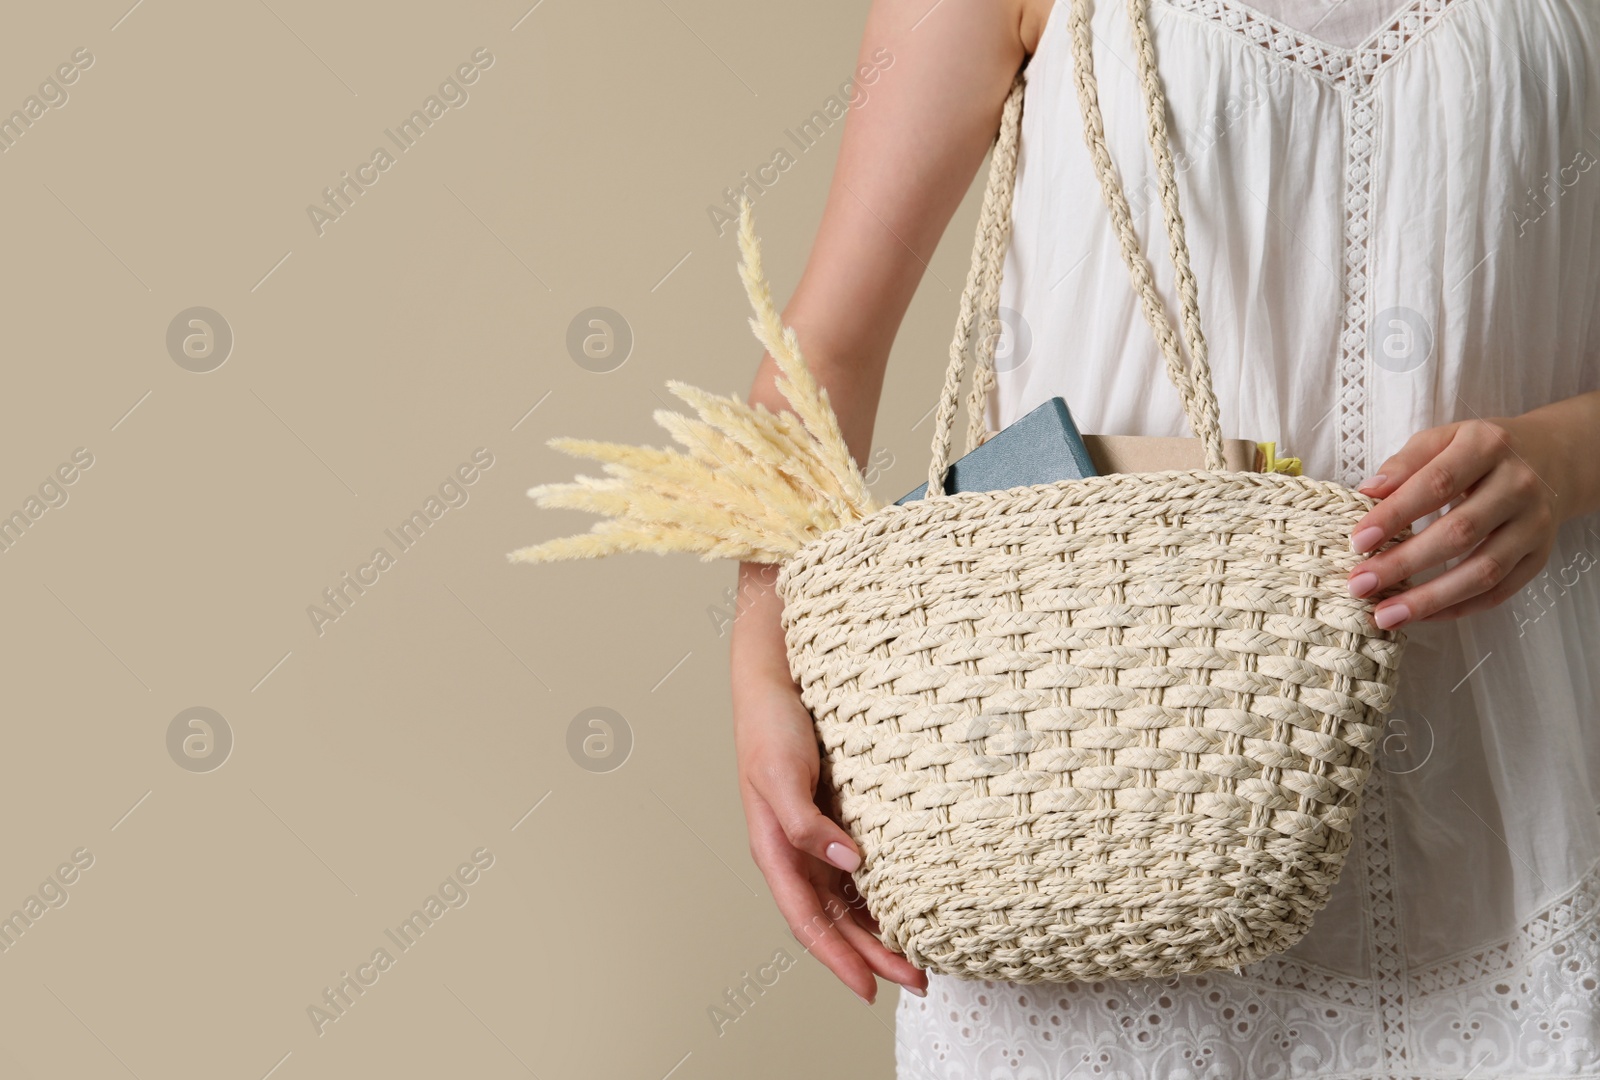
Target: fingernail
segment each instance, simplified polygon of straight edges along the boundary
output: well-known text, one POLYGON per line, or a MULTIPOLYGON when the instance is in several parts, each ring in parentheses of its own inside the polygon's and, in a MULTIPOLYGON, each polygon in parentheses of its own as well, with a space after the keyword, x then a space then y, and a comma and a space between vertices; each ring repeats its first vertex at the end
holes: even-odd
POLYGON ((1364 491, 1369 488, 1374 488, 1380 486, 1386 478, 1386 474, 1380 473, 1364 481, 1355 489, 1359 491, 1364 491))
POLYGON ((1375 620, 1378 626, 1383 629, 1391 629, 1408 620, 1412 613, 1404 603, 1381 608, 1375 612, 1375 620))
POLYGON ((1360 598, 1366 596, 1376 588, 1379 580, 1376 574, 1369 572, 1363 572, 1351 578, 1348 583, 1348 588, 1352 597, 1360 598))
POLYGON ((853 872, 859 868, 861 860, 858 854, 839 842, 833 842, 827 846, 824 853, 826 859, 829 863, 846 872, 853 872))
POLYGON ((920 988, 909 985, 902 985, 904 990, 920 998, 925 998, 927 994, 926 988, 920 988))
POLYGON ((1369 526, 1353 534, 1351 541, 1352 550, 1357 553, 1362 553, 1375 546, 1380 542, 1384 534, 1382 528, 1375 526, 1369 526))
POLYGON ((869 1006, 873 1004, 872 998, 862 994, 858 991, 853 991, 863 1002, 869 1006))

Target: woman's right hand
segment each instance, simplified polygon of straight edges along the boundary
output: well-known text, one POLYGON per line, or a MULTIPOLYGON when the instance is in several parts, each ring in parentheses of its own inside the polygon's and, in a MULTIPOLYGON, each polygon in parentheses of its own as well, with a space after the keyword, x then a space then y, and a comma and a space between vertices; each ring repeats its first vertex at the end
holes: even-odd
POLYGON ((733 629, 731 655, 734 723, 740 788, 752 854, 796 940, 865 1001, 875 1000, 877 974, 920 996, 926 992, 926 975, 882 944, 848 873, 860 865, 860 850, 841 827, 821 812, 815 800, 821 762, 813 722, 790 675, 780 622, 782 603, 772 586, 776 568, 747 564, 740 567, 739 603, 733 629))

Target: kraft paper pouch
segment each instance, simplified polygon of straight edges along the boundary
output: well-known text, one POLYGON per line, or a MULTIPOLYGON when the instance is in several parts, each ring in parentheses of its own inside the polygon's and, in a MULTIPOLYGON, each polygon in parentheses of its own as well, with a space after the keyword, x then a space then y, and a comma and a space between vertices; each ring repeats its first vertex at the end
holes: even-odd
MULTIPOLYGON (((1084 435, 1083 440, 1099 474, 1134 473, 1205 469, 1204 450, 1199 438, 1179 437, 1084 435)), ((1249 440, 1233 439, 1222 442, 1227 471, 1262 471, 1266 463, 1262 446, 1249 440)))

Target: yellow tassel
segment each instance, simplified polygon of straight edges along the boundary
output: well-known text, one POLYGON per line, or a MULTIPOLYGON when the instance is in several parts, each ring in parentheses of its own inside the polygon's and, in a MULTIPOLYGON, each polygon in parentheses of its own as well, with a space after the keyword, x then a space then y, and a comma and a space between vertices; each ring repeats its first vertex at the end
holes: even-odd
POLYGON ((1302 475, 1300 458, 1277 458, 1275 442, 1259 442, 1258 446, 1264 458, 1264 463, 1261 471, 1270 473, 1275 472, 1295 476, 1302 475))

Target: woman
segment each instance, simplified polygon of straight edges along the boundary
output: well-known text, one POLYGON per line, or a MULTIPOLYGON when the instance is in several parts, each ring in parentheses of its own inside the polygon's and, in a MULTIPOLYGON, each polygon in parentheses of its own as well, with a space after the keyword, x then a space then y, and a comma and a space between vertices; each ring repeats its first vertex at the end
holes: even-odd
MULTIPOLYGON (((1310 932, 1290 951, 1240 970, 1165 980, 1020 986, 925 976, 880 944, 848 891, 859 850, 813 803, 819 761, 811 722, 790 677, 768 568, 741 568, 748 605, 733 634, 733 693, 741 782, 753 853, 794 933, 861 998, 873 1001, 878 976, 901 985, 897 1055, 901 1077, 1600 1077, 1600 731, 1595 718, 1600 647, 1600 429, 1600 77, 1600 5, 1576 0, 1152 0, 1149 13, 1225 437, 1274 440, 1312 475, 1352 485, 1381 501, 1352 532, 1354 550, 1370 553, 1415 521, 1417 534, 1354 569, 1348 588, 1359 597, 1411 580, 1376 608, 1377 624, 1408 631, 1401 686, 1342 879, 1310 932)), ((1021 151, 1001 303, 1009 309, 989 427, 1003 427, 1051 396, 1064 396, 1085 432, 1189 435, 1123 265, 1084 143, 1063 0, 875 0, 861 53, 888 46, 897 59, 849 122, 822 224, 803 278, 786 310, 859 462, 866 460, 890 343, 930 256, 991 143, 1007 89, 1027 61, 1021 151)), ((1168 308, 1175 308, 1124 0, 1093 4, 1095 67, 1110 149, 1168 308)), ((765 359, 750 399, 782 409, 765 359)))

